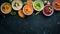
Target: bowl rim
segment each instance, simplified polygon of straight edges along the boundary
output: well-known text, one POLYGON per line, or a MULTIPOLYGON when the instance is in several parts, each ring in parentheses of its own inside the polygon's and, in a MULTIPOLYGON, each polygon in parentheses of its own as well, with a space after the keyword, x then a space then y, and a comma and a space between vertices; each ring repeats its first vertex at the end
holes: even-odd
POLYGON ((51 16, 54 12, 54 10, 52 6, 50 5, 45 5, 45 7, 43 8, 47 7, 48 6, 52 7, 52 13, 48 15, 44 12, 44 9, 43 10, 43 14, 46 16, 51 16))
POLYGON ((12 8, 10 4, 11 3, 5 2, 1 5, 1 12, 5 14, 7 14, 11 12, 12 8), (2 6, 5 4, 9 4, 10 6, 10 11, 9 12, 5 12, 2 10, 2 6))
MULTIPOLYGON (((23 13, 26 15, 31 15, 32 14, 34 10, 33 11, 33 6, 32 9, 32 13, 31 14, 27 14, 24 12, 24 8, 25 6, 29 6, 30 5, 25 5, 23 8, 23 13)), ((32 6, 31 4, 30 6, 32 6)))

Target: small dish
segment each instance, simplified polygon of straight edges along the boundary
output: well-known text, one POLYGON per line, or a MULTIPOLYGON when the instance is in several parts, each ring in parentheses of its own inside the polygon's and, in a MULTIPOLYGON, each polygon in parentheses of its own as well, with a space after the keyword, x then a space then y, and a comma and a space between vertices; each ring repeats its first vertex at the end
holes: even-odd
POLYGON ((33 3, 33 7, 36 11, 40 11, 43 10, 44 6, 44 3, 41 1, 34 1, 33 3))
POLYGON ((52 6, 48 5, 46 5, 43 10, 43 14, 46 16, 51 16, 54 12, 54 10, 52 6))
POLYGON ((11 7, 9 3, 6 2, 1 5, 1 9, 2 13, 7 14, 11 12, 11 7))
POLYGON ((52 5, 55 10, 60 10, 60 0, 57 0, 53 1, 52 5))
POLYGON ((30 5, 25 5, 23 8, 23 13, 26 15, 31 15, 33 12, 33 7, 30 5))
POLYGON ((18 0, 14 0, 12 3, 12 8, 15 10, 20 10, 21 9, 23 5, 22 1, 18 0))

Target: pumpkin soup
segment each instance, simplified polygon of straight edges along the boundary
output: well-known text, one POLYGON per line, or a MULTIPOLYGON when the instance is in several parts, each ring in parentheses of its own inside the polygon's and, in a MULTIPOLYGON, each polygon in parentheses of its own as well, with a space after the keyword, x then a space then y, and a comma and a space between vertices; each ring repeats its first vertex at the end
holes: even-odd
POLYGON ((33 7, 30 5, 25 5, 23 9, 23 13, 26 15, 31 15, 33 12, 33 7))
POLYGON ((7 14, 11 11, 11 7, 9 3, 3 3, 1 7, 1 11, 5 14, 7 14))

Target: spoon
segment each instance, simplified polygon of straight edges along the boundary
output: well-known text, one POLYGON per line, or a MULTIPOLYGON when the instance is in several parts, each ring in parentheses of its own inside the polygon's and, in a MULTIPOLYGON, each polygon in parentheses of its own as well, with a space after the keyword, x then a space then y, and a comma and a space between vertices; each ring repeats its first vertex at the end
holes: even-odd
POLYGON ((35 14, 36 15, 40 13, 40 12, 40 11, 35 14))

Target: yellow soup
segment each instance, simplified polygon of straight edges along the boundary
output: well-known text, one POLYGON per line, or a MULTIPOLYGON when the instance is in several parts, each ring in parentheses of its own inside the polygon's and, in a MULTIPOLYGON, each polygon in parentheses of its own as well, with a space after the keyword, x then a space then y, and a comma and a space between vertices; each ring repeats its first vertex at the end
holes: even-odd
POLYGON ((11 8, 10 4, 6 3, 2 5, 2 12, 5 13, 9 13, 11 9, 11 8))

